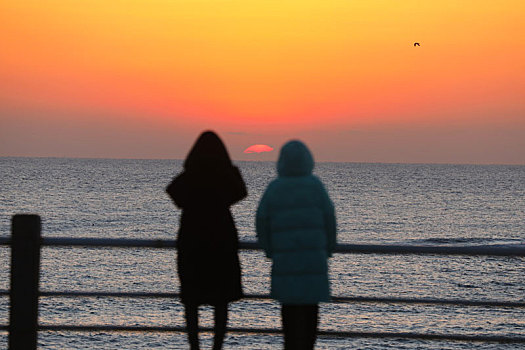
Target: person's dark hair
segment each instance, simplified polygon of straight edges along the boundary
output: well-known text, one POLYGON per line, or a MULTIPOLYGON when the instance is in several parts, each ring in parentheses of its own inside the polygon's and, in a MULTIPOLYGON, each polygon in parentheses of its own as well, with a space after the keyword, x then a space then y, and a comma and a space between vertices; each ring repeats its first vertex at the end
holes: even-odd
POLYGON ((184 165, 185 170, 195 171, 193 170, 216 168, 227 168, 232 166, 231 160, 224 144, 217 134, 212 131, 204 131, 199 137, 193 146, 185 160, 184 165))

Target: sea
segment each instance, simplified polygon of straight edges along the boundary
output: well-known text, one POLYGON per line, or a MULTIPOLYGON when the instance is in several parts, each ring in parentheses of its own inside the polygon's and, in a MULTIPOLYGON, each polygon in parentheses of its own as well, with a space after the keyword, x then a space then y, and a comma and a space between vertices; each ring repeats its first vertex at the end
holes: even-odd
MULTIPOLYGON (((456 246, 525 244, 525 165, 487 165, 328 163, 316 163, 314 172, 324 183, 335 206, 338 225, 338 242, 354 244, 456 246)), ((41 215, 43 237, 86 237, 160 239, 176 239, 180 214, 165 193, 165 188, 172 178, 182 170, 182 160, 27 158, 0 157, 0 236, 10 236, 11 217, 19 212, 41 215)), ((525 257, 347 254, 335 254, 329 263, 332 296, 355 297, 429 298, 525 302, 525 257)), ((46 291, 177 292, 179 284, 176 272, 176 251, 172 249, 42 247, 40 289, 46 291)), ((319 330, 362 332, 397 332, 525 337, 525 308, 372 303, 322 303, 320 307, 319 330)), ((184 326, 183 308, 177 299, 95 297, 40 297, 39 324, 157 326, 184 326)), ((38 338, 40 349, 188 349, 185 333, 174 333, 41 331, 38 338)), ((318 337, 315 349, 524 349, 524 344, 398 339, 318 337)), ((275 162, 238 162, 238 166, 247 184, 249 196, 231 208, 241 241, 255 241, 254 219, 258 202, 266 186, 276 175, 275 162)), ((280 328, 280 305, 274 301, 248 299, 229 304, 229 327, 280 328)), ((261 251, 240 251, 244 293, 269 294, 271 263, 261 251)), ((225 341, 224 349, 279 349, 283 347, 282 335, 229 333, 225 341)), ((10 248, 0 246, 0 289, 9 290, 10 248)), ((209 307, 201 307, 201 326, 213 326, 213 310, 209 307)), ((3 295, 0 299, 0 324, 8 323, 8 298, 3 295)), ((201 346, 211 349, 212 333, 201 333, 201 346)), ((7 334, 0 331, 0 348, 7 348, 7 334)))

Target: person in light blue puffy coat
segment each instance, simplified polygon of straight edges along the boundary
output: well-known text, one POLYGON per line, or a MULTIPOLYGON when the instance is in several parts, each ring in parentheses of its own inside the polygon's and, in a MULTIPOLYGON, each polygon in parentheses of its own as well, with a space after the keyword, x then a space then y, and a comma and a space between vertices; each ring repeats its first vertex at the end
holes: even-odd
POLYGON ((316 337, 318 314, 318 303, 330 301, 327 258, 331 256, 336 244, 336 223, 333 205, 321 181, 313 174, 314 160, 306 145, 299 141, 294 140, 287 143, 282 147, 277 165, 278 177, 269 184, 260 201, 256 217, 256 230, 259 243, 273 262, 272 269, 271 296, 282 304, 282 317, 285 342, 285 349, 313 349, 316 337))

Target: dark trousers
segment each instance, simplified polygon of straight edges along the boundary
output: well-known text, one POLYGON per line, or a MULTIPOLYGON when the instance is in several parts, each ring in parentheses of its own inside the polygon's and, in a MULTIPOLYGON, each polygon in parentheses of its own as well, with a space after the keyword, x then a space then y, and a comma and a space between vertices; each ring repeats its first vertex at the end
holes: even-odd
MULTIPOLYGON (((213 349, 216 350, 222 349, 223 342, 225 338, 228 315, 228 304, 226 303, 214 305, 214 319, 215 323, 214 328, 214 342, 213 349)), ((185 312, 188 336, 191 350, 199 350, 198 323, 198 305, 185 304, 185 312)))
POLYGON ((308 305, 299 305, 283 304, 281 309, 282 317, 282 323, 284 335, 284 344, 286 350, 305 349, 314 349, 316 338, 318 319, 318 304, 308 305))

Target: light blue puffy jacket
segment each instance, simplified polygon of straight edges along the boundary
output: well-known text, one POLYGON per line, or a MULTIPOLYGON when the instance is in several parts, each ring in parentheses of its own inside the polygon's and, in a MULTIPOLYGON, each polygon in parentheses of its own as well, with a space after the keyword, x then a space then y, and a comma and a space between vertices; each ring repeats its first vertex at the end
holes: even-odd
POLYGON ((333 205, 321 181, 312 174, 314 163, 311 153, 301 141, 290 141, 282 147, 277 166, 278 177, 269 184, 259 204, 256 219, 256 230, 259 243, 266 250, 266 255, 273 260, 272 273, 271 296, 284 304, 316 304, 330 299, 328 275, 327 258, 331 256, 336 244, 336 223, 333 205))

